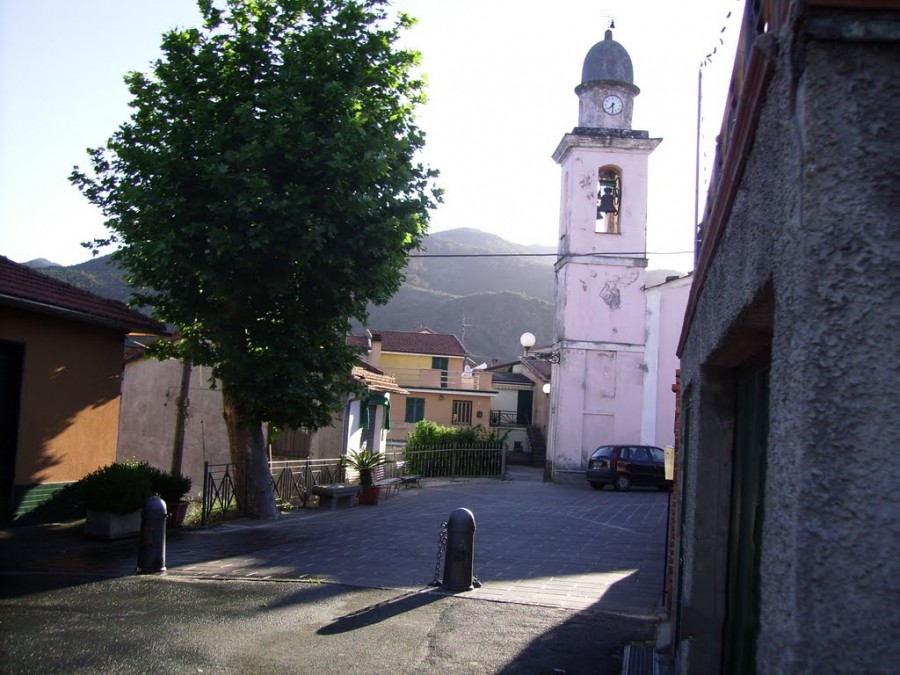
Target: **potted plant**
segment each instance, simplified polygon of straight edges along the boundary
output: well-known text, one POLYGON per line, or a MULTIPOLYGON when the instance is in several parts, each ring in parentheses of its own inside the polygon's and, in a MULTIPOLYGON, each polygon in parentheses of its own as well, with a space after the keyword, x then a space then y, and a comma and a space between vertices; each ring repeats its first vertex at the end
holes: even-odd
POLYGON ((388 460, 383 454, 369 450, 365 448, 357 451, 350 451, 343 459, 343 465, 355 469, 359 474, 360 483, 362 487, 358 500, 360 505, 377 505, 380 494, 380 487, 374 484, 373 470, 379 466, 386 464, 388 460))
POLYGON ((178 473, 170 473, 151 466, 147 464, 143 464, 151 483, 152 489, 166 504, 167 510, 167 525, 171 527, 180 527, 186 514, 189 502, 182 498, 190 491, 192 483, 191 479, 178 473))
POLYGON ((89 536, 107 539, 114 539, 136 535, 140 532, 141 518, 141 510, 146 499, 153 494, 151 482, 142 465, 134 460, 121 463, 114 463, 98 469, 81 479, 80 483, 86 507, 85 533, 89 536))

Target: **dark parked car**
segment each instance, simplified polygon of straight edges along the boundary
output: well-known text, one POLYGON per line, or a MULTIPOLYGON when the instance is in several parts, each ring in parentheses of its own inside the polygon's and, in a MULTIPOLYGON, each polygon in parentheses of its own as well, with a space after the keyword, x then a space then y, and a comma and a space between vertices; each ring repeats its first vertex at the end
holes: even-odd
POLYGON ((586 473, 587 479, 592 487, 599 490, 606 484, 612 484, 616 490, 627 490, 632 486, 652 486, 663 490, 671 488, 671 482, 665 479, 665 454, 662 448, 652 446, 632 445, 605 445, 600 447, 591 455, 586 473))

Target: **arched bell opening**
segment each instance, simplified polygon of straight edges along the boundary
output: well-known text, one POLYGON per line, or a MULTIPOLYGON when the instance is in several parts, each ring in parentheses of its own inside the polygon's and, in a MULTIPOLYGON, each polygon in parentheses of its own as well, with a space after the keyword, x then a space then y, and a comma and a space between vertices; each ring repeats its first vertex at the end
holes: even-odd
POLYGON ((620 233, 619 222, 619 215, 621 196, 621 174, 618 168, 611 166, 604 166, 599 169, 598 174, 597 199, 597 211, 595 232, 600 233, 616 234, 620 233))

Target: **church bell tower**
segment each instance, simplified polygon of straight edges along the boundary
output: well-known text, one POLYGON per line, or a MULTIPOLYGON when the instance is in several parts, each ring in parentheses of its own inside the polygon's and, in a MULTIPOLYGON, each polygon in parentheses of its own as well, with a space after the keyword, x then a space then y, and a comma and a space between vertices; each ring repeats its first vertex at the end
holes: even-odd
POLYGON ((556 279, 555 350, 559 355, 559 364, 553 366, 548 460, 555 480, 578 477, 581 481, 591 452, 604 443, 640 443, 643 386, 645 373, 646 313, 645 292, 648 157, 661 141, 631 127, 634 102, 640 91, 634 83, 631 57, 608 29, 603 40, 591 47, 584 60, 581 82, 575 89, 579 102, 578 126, 564 136, 552 156, 561 168, 562 182, 556 279))

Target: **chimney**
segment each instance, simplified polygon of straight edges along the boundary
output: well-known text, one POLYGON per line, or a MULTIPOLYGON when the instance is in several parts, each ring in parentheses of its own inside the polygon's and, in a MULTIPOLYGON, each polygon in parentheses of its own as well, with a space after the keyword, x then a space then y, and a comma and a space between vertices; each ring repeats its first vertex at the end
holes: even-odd
POLYGON ((372 333, 370 341, 369 363, 376 367, 380 366, 381 349, 382 337, 380 333, 372 333))

